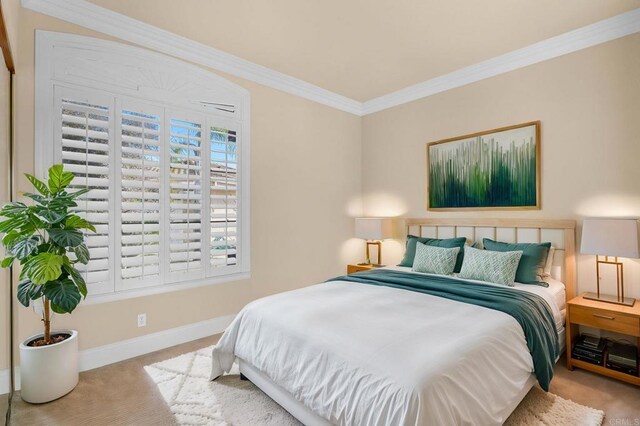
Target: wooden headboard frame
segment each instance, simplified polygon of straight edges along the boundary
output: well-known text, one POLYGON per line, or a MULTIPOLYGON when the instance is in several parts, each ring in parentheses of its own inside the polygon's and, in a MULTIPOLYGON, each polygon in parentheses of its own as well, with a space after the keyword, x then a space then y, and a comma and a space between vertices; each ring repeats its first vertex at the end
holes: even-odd
POLYGON ((534 242, 551 241, 556 250, 556 257, 564 260, 561 264, 563 271, 563 281, 565 285, 567 301, 575 297, 576 293, 576 285, 575 220, 521 219, 434 218, 406 218, 407 234, 440 238, 448 238, 464 236, 471 241, 480 240, 484 237, 510 242, 534 242), (425 235, 426 231, 430 231, 432 235, 425 235))

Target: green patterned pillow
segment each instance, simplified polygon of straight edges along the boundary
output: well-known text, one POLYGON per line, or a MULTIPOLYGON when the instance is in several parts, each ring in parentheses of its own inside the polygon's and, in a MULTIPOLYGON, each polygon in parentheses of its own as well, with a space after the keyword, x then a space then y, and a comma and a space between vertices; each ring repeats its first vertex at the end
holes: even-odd
POLYGON ((476 249, 468 246, 465 251, 465 255, 460 273, 458 275, 459 278, 471 279, 512 286, 514 285, 516 273, 523 252, 519 251, 501 252, 476 249))
POLYGON ((541 281, 551 244, 550 242, 540 243, 507 243, 495 241, 484 237, 483 242, 485 250, 506 252, 517 251, 522 251, 523 253, 519 266, 516 273, 516 281, 520 283, 529 284, 534 284, 545 285, 541 281))
POLYGON ((417 242, 415 255, 412 270, 416 272, 429 273, 445 275, 449 275, 453 273, 456 264, 457 258, 460 248, 458 247, 450 248, 446 248, 428 245, 423 243, 417 242))

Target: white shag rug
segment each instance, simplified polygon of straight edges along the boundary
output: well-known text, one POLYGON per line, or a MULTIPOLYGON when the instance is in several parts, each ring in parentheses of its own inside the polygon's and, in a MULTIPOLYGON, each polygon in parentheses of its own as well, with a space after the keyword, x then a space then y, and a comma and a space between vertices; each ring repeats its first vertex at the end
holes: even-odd
MULTIPOLYGON (((143 367, 155 383, 174 415, 177 425, 203 425, 220 426, 224 425, 299 426, 299 422, 250 382, 240 380, 237 365, 230 373, 214 381, 209 380, 212 347, 206 348, 143 367)), ((605 412, 584 406, 534 387, 507 420, 505 425, 514 426, 601 426, 605 412)))

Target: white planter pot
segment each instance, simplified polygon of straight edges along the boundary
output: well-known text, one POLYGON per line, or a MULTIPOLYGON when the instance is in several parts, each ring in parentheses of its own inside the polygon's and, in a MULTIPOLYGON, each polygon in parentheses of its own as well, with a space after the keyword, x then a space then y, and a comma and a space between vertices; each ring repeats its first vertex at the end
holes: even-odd
POLYGON ((52 335, 62 333, 71 334, 71 337, 52 345, 36 347, 27 346, 28 342, 43 336, 43 333, 32 336, 20 345, 20 362, 21 396, 24 401, 32 403, 42 403, 52 401, 65 395, 75 388, 79 380, 78 363, 78 333, 74 330, 57 330, 51 332, 52 335))

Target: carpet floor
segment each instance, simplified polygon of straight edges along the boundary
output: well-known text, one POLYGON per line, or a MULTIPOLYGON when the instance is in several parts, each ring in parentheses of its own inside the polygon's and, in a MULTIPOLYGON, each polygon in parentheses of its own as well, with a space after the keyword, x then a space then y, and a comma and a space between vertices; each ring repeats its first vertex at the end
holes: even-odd
MULTIPOLYGON (((299 422, 250 382, 240 380, 239 371, 236 364, 230 373, 212 382, 209 378, 212 346, 146 366, 145 370, 157 385, 164 399, 174 414, 178 425, 224 426, 231 425, 293 426, 300 426, 299 422)), ((534 387, 507 420, 505 426, 571 426, 601 426, 605 412, 584 406, 534 387)))
MULTIPOLYGON (((79 386, 68 395, 60 399, 46 404, 34 405, 23 402, 17 393, 12 403, 12 425, 81 426, 136 426, 175 425, 178 421, 157 385, 144 367, 160 362, 215 344, 220 336, 216 335, 85 372, 81 373, 79 386)), ((605 412, 604 425, 640 425, 640 388, 582 370, 568 371, 561 360, 556 367, 554 378, 551 385, 551 392, 561 397, 605 412)))

